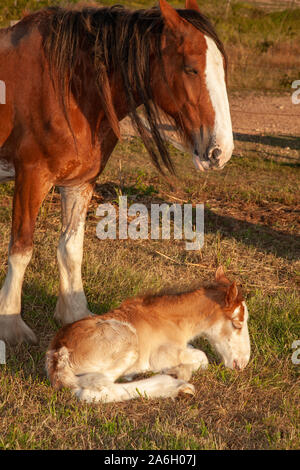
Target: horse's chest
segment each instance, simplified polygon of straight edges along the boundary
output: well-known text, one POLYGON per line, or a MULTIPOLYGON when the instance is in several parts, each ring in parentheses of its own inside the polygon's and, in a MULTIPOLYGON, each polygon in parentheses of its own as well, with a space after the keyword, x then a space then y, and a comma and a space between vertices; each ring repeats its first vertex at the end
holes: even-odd
POLYGON ((101 156, 97 153, 91 151, 86 153, 86 156, 82 157, 73 155, 69 158, 66 158, 64 162, 60 161, 56 173, 56 177, 57 183, 66 183, 71 182, 73 184, 91 181, 97 177, 100 171, 101 161, 101 156))

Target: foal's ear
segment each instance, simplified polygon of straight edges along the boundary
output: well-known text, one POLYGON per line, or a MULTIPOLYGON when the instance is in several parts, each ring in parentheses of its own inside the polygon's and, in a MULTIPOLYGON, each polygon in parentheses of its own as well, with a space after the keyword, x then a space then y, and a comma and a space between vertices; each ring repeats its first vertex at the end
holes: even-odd
POLYGON ((236 282, 233 282, 228 288, 226 294, 225 301, 226 307, 230 307, 233 306, 237 299, 238 295, 238 290, 236 282))
POLYGON ((160 9, 163 17, 166 23, 166 24, 172 32, 176 34, 181 33, 181 31, 182 27, 187 26, 188 26, 188 22, 178 14, 178 13, 171 5, 166 2, 166 0, 159 0, 160 9))
POLYGON ((230 282, 227 278, 225 274, 224 269, 222 265, 220 265, 217 269, 215 275, 215 280, 220 283, 229 284, 230 284, 230 282))
POLYGON ((200 9, 199 8, 196 0, 186 0, 185 7, 187 9, 194 10, 200 12, 200 9))
POLYGON ((244 305, 241 304, 233 310, 228 316, 231 320, 232 323, 235 328, 240 329, 242 328, 244 323, 245 317, 245 312, 244 305))

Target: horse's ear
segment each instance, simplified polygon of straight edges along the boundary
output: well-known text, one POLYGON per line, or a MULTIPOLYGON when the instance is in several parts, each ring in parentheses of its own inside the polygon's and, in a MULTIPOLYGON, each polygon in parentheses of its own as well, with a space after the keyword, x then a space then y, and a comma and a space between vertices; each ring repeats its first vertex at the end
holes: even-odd
POLYGON ((224 269, 222 265, 220 265, 217 269, 215 275, 215 280, 220 283, 229 284, 230 284, 230 282, 225 275, 224 269))
POLYGON ((159 0, 160 9, 163 17, 167 25, 172 32, 176 33, 180 32, 181 27, 187 23, 177 12, 170 4, 168 4, 166 0, 159 0))
POLYGON ((238 296, 238 290, 236 282, 233 282, 228 288, 227 290, 225 299, 226 307, 232 307, 236 301, 238 296))
POLYGON ((185 7, 186 9, 193 10, 200 12, 200 9, 199 8, 196 0, 186 0, 185 7))

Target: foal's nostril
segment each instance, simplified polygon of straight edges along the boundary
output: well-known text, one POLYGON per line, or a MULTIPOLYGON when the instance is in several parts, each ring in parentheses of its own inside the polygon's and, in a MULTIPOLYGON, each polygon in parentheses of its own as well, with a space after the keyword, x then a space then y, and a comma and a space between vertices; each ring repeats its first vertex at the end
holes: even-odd
POLYGON ((220 148, 216 148, 212 151, 211 155, 211 159, 215 161, 218 160, 218 159, 222 152, 220 148))

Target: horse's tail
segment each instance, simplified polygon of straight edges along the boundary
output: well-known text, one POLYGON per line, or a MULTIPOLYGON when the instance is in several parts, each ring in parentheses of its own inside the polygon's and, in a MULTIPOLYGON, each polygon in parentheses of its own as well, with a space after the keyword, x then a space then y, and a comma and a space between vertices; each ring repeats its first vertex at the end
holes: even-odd
POLYGON ((63 387, 67 387, 73 390, 79 388, 78 378, 72 370, 70 363, 69 356, 69 350, 64 346, 57 350, 48 350, 46 357, 46 370, 50 381, 52 385, 55 389, 59 389, 63 387))

